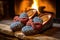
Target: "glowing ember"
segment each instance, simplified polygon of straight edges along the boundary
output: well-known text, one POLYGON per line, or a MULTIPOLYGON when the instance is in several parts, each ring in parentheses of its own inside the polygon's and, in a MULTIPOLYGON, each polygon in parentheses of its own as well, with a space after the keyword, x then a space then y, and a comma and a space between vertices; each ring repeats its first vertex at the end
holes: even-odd
POLYGON ((36 9, 38 12, 38 0, 33 0, 33 3, 31 8, 36 9))

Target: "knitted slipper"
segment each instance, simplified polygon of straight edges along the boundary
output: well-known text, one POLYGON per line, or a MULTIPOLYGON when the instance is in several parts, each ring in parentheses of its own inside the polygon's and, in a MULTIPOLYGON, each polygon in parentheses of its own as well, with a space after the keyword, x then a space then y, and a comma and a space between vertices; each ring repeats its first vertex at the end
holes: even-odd
POLYGON ((19 15, 21 16, 15 16, 13 20, 14 22, 18 21, 24 23, 22 24, 26 24, 26 23, 28 20, 29 19, 27 14, 28 13, 24 12, 19 15))

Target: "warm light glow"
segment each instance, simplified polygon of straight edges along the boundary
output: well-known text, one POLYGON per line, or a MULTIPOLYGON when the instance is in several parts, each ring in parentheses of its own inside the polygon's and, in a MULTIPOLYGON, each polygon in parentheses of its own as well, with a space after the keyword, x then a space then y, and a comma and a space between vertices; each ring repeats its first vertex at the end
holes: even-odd
POLYGON ((38 0, 33 0, 33 3, 31 8, 36 9, 38 12, 38 0))
POLYGON ((46 15, 40 18, 44 19, 43 20, 43 25, 48 21, 49 21, 52 15, 48 14, 50 15, 46 15))

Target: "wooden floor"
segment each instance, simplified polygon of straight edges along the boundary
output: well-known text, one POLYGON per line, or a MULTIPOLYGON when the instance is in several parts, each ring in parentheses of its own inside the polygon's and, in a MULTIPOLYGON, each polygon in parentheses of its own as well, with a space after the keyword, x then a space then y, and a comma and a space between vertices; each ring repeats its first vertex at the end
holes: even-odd
POLYGON ((47 30, 40 34, 32 35, 34 36, 29 36, 21 35, 21 32, 17 32, 13 33, 9 27, 9 25, 12 21, 5 20, 5 21, 0 22, 0 40, 22 40, 20 39, 25 40, 60 40, 60 27, 53 27, 47 30))

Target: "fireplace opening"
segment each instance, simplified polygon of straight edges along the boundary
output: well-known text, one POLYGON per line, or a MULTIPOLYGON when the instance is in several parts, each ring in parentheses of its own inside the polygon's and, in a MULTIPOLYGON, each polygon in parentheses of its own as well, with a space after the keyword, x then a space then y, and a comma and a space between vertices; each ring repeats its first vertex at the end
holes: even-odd
POLYGON ((35 9, 39 11, 39 12, 43 12, 43 10, 47 12, 51 12, 55 15, 53 16, 56 17, 56 0, 52 1, 48 0, 24 0, 18 1, 20 0, 15 0, 15 7, 14 5, 15 11, 15 15, 21 15, 19 14, 26 10, 33 9, 35 9), (34 2, 35 2, 35 3, 34 4, 34 2))
POLYGON ((42 9, 44 9, 45 11, 54 13, 54 17, 56 17, 56 0, 50 1, 50 0, 38 0, 36 1, 36 0, 13 0, 13 1, 8 1, 8 0, 6 0, 4 1, 2 0, 0 1, 0 10, 2 11, 0 12, 0 19, 3 19, 6 18, 6 19, 12 18, 13 19, 14 16, 16 16, 16 15, 20 15, 20 13, 21 13, 26 10, 25 10, 34 9, 33 7, 35 7, 35 6, 38 7, 38 11, 43 12, 43 10, 42 9), (36 5, 33 4, 34 3, 34 1, 36 2, 36 5), (34 5, 34 6, 33 5, 34 5), (33 6, 33 7, 32 6, 33 6))

